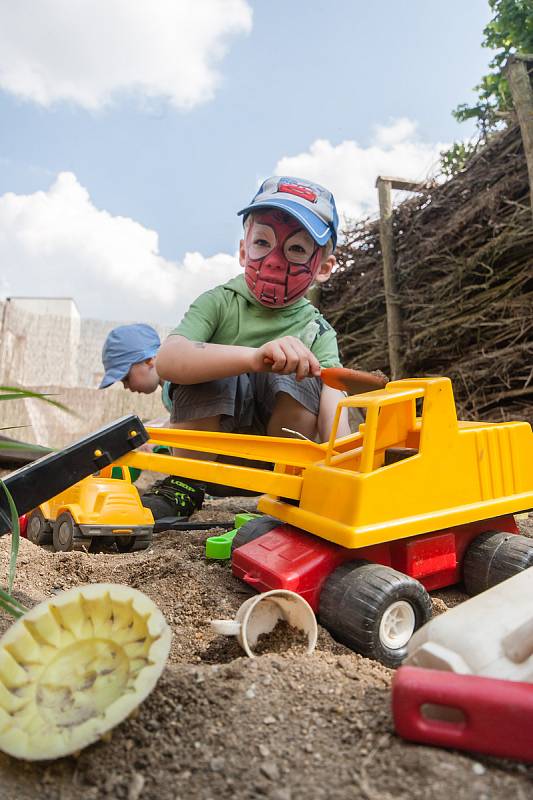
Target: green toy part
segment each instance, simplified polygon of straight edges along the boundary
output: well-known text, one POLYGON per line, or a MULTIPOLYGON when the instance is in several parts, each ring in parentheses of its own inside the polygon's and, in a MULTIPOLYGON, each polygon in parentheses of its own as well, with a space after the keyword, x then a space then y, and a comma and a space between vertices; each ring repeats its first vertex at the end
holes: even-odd
MULTIPOLYGON (((128 467, 131 482, 135 483, 141 474, 142 470, 136 467, 128 467)), ((155 445, 152 452, 168 455, 172 454, 171 448, 165 445, 155 445)), ((123 479, 122 467, 113 467, 111 473, 111 477, 117 479, 123 479)))
MULTIPOLYGON (((128 467, 131 482, 133 483, 137 480, 141 473, 141 470, 135 467, 128 467)), ((118 479, 123 479, 123 474, 122 467, 112 467, 111 474, 111 478, 118 479)))
POLYGON ((232 542, 239 528, 247 522, 259 516, 258 514, 250 513, 240 513, 235 516, 234 523, 235 527, 231 530, 223 534, 210 537, 206 540, 206 558, 210 559, 227 560, 231 558, 231 548, 232 542))

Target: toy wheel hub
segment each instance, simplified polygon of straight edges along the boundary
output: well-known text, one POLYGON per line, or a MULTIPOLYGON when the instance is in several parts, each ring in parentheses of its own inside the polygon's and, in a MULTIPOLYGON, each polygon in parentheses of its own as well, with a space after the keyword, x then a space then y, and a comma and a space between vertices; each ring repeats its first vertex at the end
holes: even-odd
POLYGON ((129 660, 122 647, 109 639, 91 639, 74 643, 64 649, 48 664, 39 681, 36 692, 36 704, 43 718, 57 727, 71 727, 99 715, 123 693, 129 677, 129 660))
POLYGON ((416 623, 415 613, 411 604, 403 600, 401 600, 391 604, 385 611, 380 622, 379 633, 380 641, 387 647, 391 649, 400 649, 406 646, 414 632, 416 623))
POLYGON ((72 532, 71 527, 68 522, 63 522, 58 526, 57 533, 57 537, 59 542, 62 546, 66 546, 70 543, 72 536, 72 532))

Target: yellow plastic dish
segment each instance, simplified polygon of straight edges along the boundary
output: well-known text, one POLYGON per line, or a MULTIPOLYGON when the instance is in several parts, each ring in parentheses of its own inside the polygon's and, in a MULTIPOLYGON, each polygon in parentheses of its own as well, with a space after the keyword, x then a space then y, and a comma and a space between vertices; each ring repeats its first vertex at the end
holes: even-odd
POLYGON ((22 616, 0 639, 0 749, 12 756, 28 760, 54 759, 76 752, 97 740, 131 714, 153 689, 164 668, 170 648, 171 633, 162 613, 146 595, 130 587, 113 584, 92 584, 71 589, 41 603, 22 616))

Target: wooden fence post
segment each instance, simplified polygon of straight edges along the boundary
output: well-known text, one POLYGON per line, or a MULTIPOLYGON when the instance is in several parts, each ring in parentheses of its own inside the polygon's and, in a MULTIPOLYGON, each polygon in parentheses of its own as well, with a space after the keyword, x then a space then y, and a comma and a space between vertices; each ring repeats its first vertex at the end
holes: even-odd
POLYGON ((380 214, 380 239, 383 263, 384 284, 387 319, 387 331, 388 347, 391 376, 393 380, 403 377, 401 302, 398 291, 394 262, 394 240, 392 222, 392 210, 391 189, 398 189, 409 191, 420 191, 424 186, 403 179, 383 176, 378 176, 376 183, 378 191, 380 214))
POLYGON ((505 67, 505 71, 508 81, 514 106, 517 114, 525 155, 529 178, 531 211, 533 215, 533 91, 527 68, 527 62, 533 62, 533 55, 526 55, 522 56, 514 55, 509 57, 505 67))

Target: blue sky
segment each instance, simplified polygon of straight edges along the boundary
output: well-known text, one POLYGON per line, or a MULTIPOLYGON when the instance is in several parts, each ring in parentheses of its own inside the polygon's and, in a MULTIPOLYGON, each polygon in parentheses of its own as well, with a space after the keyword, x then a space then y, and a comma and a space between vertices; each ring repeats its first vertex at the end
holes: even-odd
POLYGON ((240 231, 235 212, 250 199, 260 179, 279 171, 321 181, 332 189, 344 214, 358 216, 375 211, 374 177, 380 172, 418 179, 427 174, 444 144, 470 135, 472 128, 455 123, 450 110, 474 97, 472 88, 486 71, 491 53, 481 48, 482 30, 489 18, 488 0, 403 0, 328 0, 135 0, 53 0, 0 2, 0 264, 0 295, 74 296, 83 316, 173 323, 199 291, 221 282, 236 272, 235 254, 240 231))

